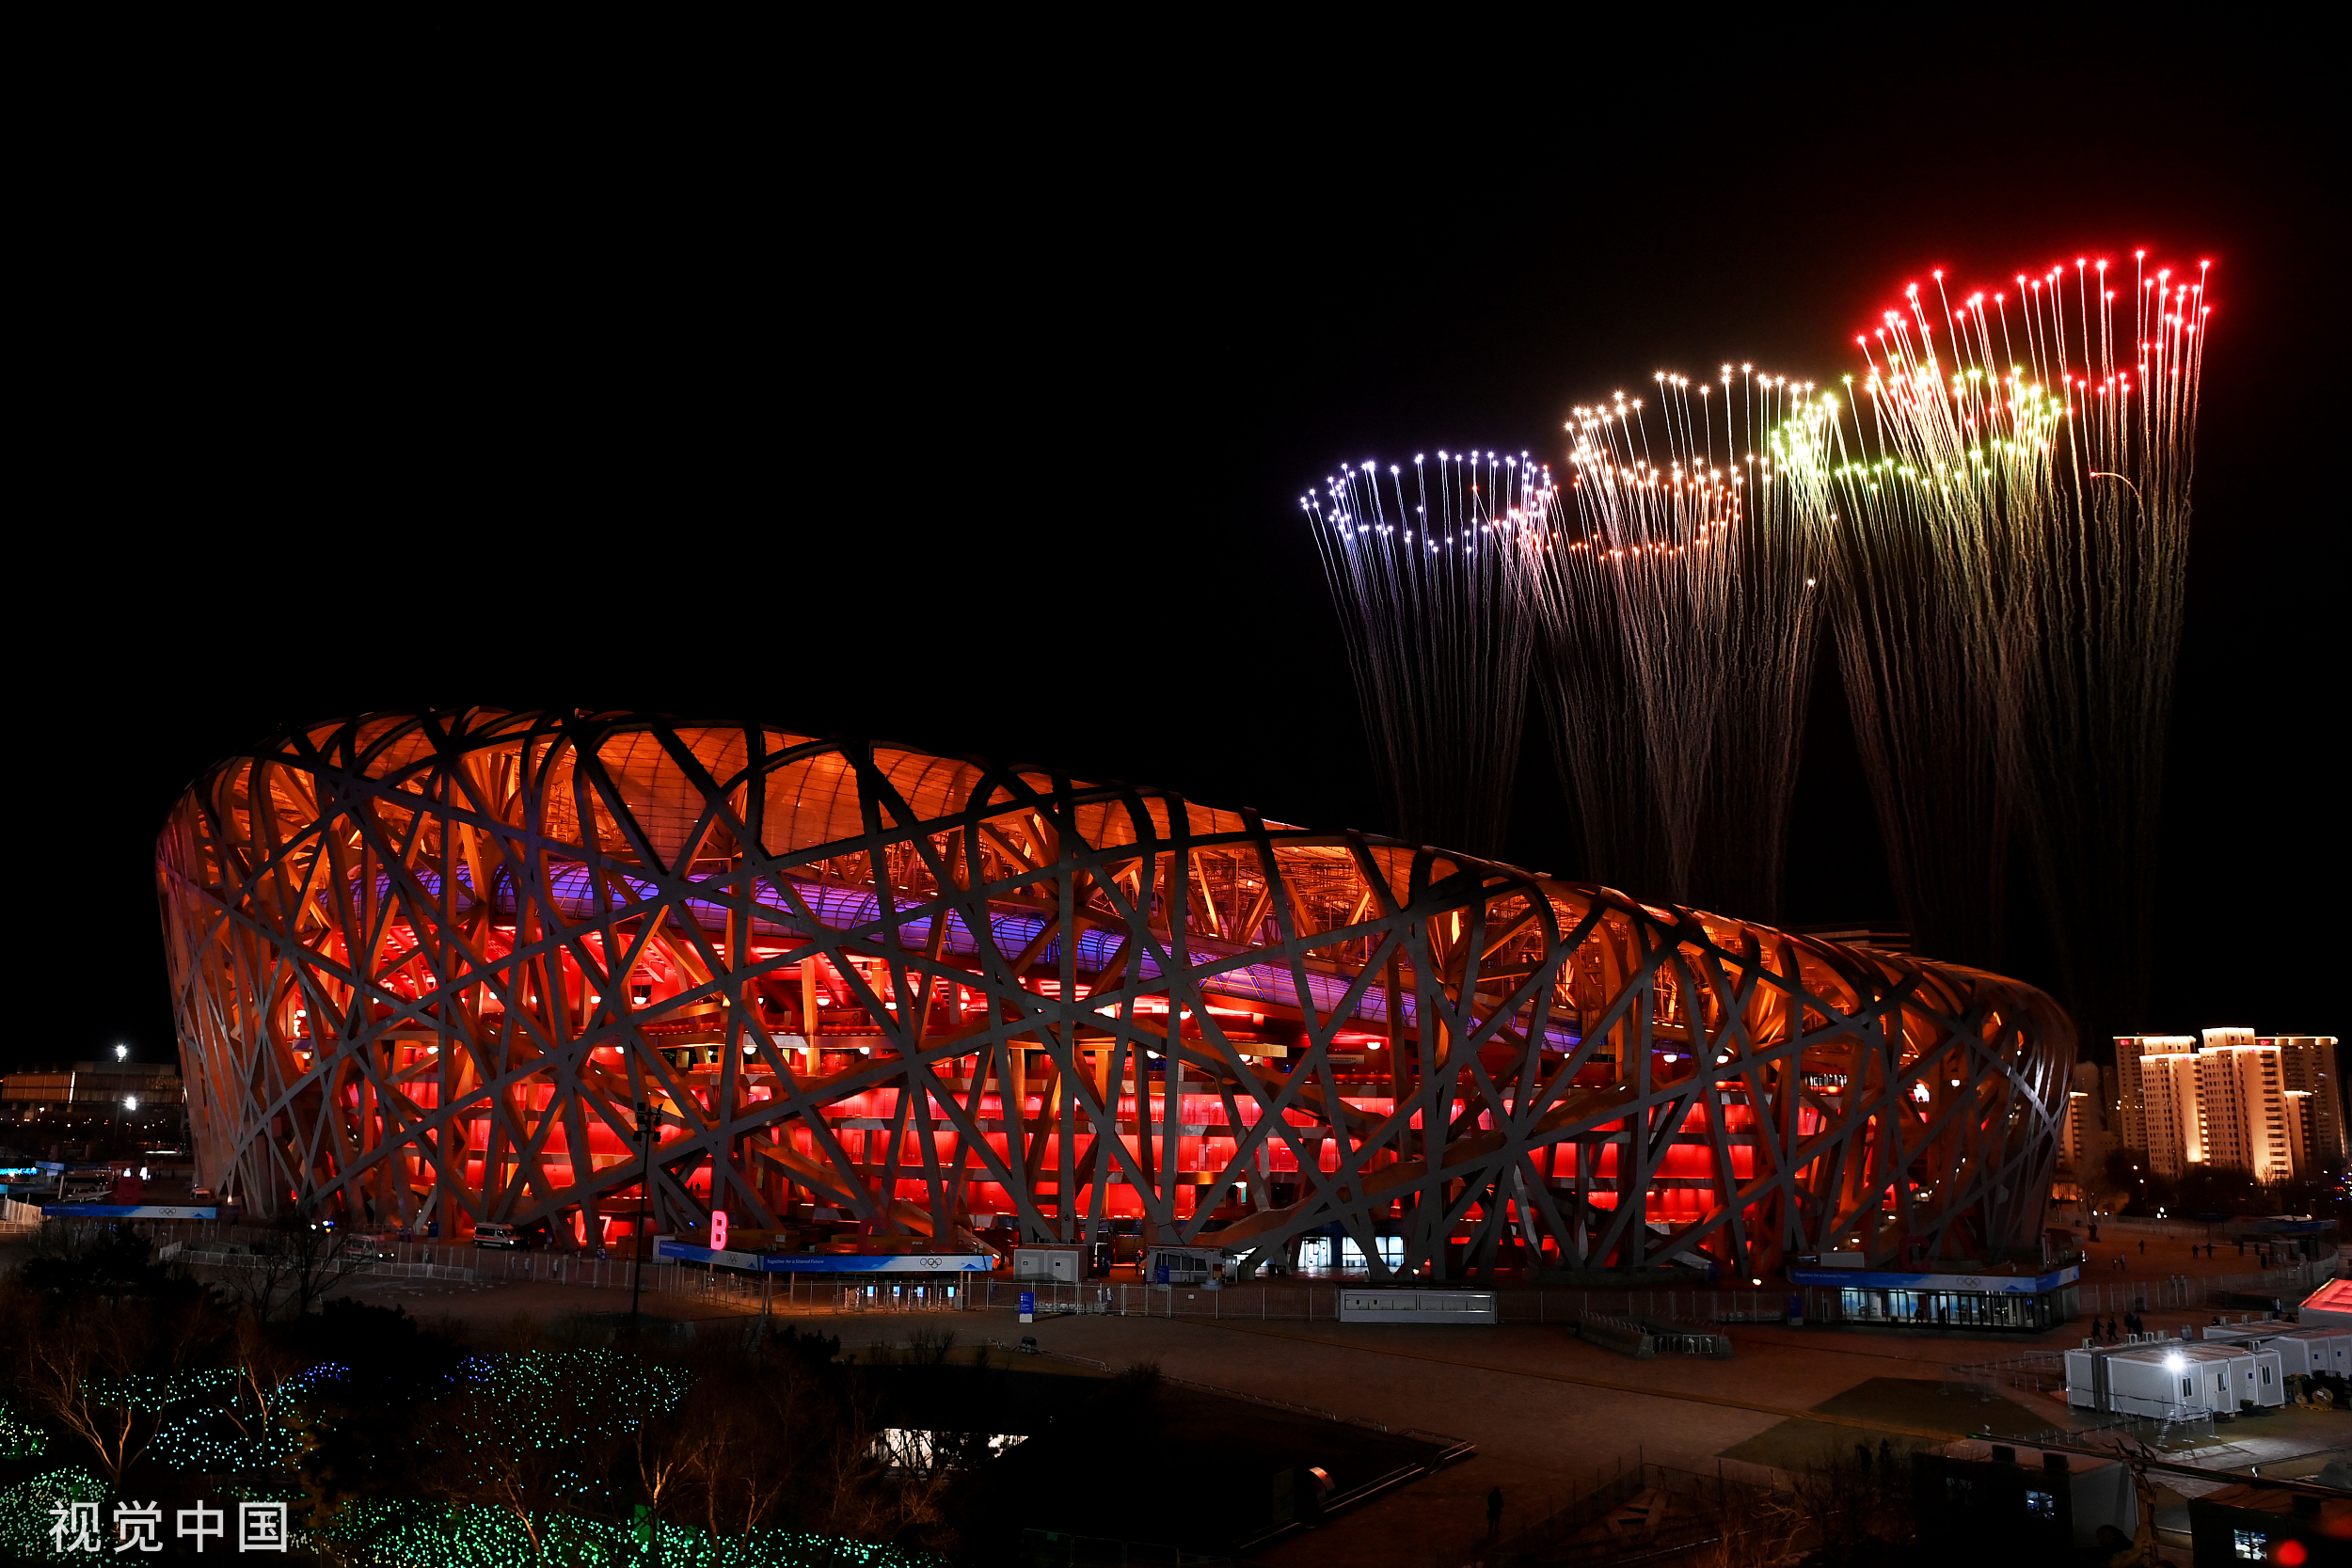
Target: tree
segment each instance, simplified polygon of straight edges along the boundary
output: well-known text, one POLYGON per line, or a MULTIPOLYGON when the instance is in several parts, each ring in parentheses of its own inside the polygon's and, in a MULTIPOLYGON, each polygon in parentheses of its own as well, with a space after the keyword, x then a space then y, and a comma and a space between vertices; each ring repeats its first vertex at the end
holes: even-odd
POLYGON ((248 1245, 249 1262, 218 1287, 264 1323, 273 1322, 280 1308, 291 1306, 296 1318, 307 1315, 332 1289, 358 1269, 367 1260, 351 1254, 348 1232, 323 1225, 301 1213, 278 1221, 263 1237, 248 1245))
POLYGON ((119 1487, 123 1474, 152 1443, 168 1405, 191 1396, 193 1375, 204 1369, 217 1328, 200 1309, 201 1296, 176 1303, 138 1300, 76 1302, 70 1310, 54 1303, 18 1341, 11 1369, 22 1396, 52 1427, 86 1444, 110 1484, 119 1487))
POLYGON ((423 1476, 429 1491, 450 1503, 490 1506, 513 1517, 541 1553, 563 1514, 598 1503, 637 1427, 647 1418, 671 1409, 685 1392, 685 1373, 624 1353, 595 1347, 558 1347, 471 1357, 458 1365, 446 1390, 432 1402, 420 1426, 424 1448, 434 1456, 423 1476))
POLYGON ((7 1287, 0 1344, 7 1377, 19 1402, 52 1430, 85 1445, 109 1481, 116 1484, 153 1440, 168 1403, 190 1397, 197 1374, 214 1365, 227 1328, 203 1291, 175 1267, 154 1264, 149 1243, 123 1226, 83 1230, 52 1220, 36 1236, 35 1252, 7 1287))

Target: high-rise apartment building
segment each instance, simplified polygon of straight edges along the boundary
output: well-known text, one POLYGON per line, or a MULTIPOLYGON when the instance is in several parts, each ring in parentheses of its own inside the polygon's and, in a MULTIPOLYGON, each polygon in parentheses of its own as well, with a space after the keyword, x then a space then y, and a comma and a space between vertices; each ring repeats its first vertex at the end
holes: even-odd
POLYGON ((2206 1029, 2201 1049, 2197 1055, 2197 1098, 2204 1162, 2217 1167, 2245 1171, 2265 1183, 2289 1181, 2296 1176, 2295 1149, 2289 1132, 2282 1068, 2278 1050, 2259 1042, 2250 1028, 2206 1029))
POLYGON ((2142 1061, 2147 1054, 2194 1051, 2198 1042, 2193 1036, 2133 1036, 2115 1038, 2118 1087, 2116 1115, 2125 1148, 2153 1160, 2151 1139, 2147 1129, 2142 1061))
POLYGON ((2336 1066, 2336 1037, 2310 1036, 2265 1037, 2258 1042, 2279 1050, 2292 1136, 2296 1144, 2297 1170, 2325 1172, 2342 1169, 2352 1156, 2347 1145, 2344 1085, 2336 1066))
POLYGON ((2066 1115, 2060 1128, 2059 1168, 2080 1179, 2098 1171, 2106 1159, 2106 1146, 2101 1091, 2101 1068, 2093 1063, 2078 1063, 2073 1070, 2066 1115))
POLYGON ((2137 1092, 2125 1095, 2127 1137, 2134 1120, 2138 1123, 2139 1138, 2136 1150, 2144 1157, 2152 1175, 2177 1179, 2189 1165, 2206 1163, 2202 1118, 2200 1114, 2196 1039, 2192 1037, 2153 1037, 2140 1039, 2141 1048, 2126 1081, 2137 1092))
POLYGON ((2196 1165, 2240 1170, 2267 1184, 2340 1169, 2346 1160, 2345 1117, 2331 1036, 2257 1037, 2251 1029, 2226 1027, 2204 1030, 2202 1037, 2149 1036, 2117 1037, 2116 1099, 2125 1147, 2144 1159, 2152 1175, 2175 1178, 2196 1165))

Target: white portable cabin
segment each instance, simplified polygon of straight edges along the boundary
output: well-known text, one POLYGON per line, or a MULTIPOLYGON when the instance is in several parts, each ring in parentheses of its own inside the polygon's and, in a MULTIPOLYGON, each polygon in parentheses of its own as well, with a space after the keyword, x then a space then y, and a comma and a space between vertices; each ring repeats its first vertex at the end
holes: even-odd
POLYGON ((2139 1415, 2182 1418, 2213 1414, 2234 1414, 2243 1402, 2273 1407, 2285 1402, 2280 1357, 2274 1349, 2235 1344, 2167 1341, 2123 1348, 2066 1352, 2069 1405, 2139 1415))
POLYGON ((2209 1326, 2203 1333, 2207 1341, 2258 1344, 2280 1354, 2282 1377, 2326 1373, 2352 1379, 2352 1326, 2298 1326, 2275 1320, 2209 1326))
POLYGON ((1143 1278, 1146 1284, 1202 1284, 1224 1272, 1224 1254, 1215 1247, 1153 1246, 1147 1249, 1144 1260, 1143 1278))
POLYGON ((1015 1280, 1077 1284, 1083 1277, 1082 1251, 1075 1246, 1023 1246, 1013 1249, 1013 1271, 1015 1280))
POLYGON ((2205 1341, 2234 1342, 2269 1339, 2297 1327, 2293 1322, 2277 1318, 2247 1318, 2234 1322, 2228 1322, 2208 1325, 2197 1331, 2199 1338, 2205 1341))
POLYGON ((2307 1375, 2322 1371, 2352 1380, 2352 1327, 2299 1327, 2279 1336, 2268 1344, 2280 1353, 2284 1375, 2307 1375))

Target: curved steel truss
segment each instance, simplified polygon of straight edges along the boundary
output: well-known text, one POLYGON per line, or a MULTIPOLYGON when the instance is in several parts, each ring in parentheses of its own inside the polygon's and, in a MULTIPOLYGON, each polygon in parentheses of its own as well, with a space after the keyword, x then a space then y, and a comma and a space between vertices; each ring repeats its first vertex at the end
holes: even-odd
POLYGON ((367 717, 292 734, 215 768, 181 800, 157 846, 164 921, 201 1176, 262 1213, 299 1201, 385 1223, 550 1220, 587 1241, 616 1223, 688 1227, 719 1206, 741 1227, 853 1222, 868 1244, 951 1245, 996 1219, 1030 1240, 1093 1240, 1111 1226, 1166 1243, 1213 1238, 1249 1267, 1314 1236, 1353 1243, 1373 1273, 1445 1277, 1497 1264, 1593 1268, 1708 1259, 1740 1275, 1772 1273, 1789 1254, 1856 1249, 1874 1261, 1993 1256, 2037 1240, 2074 1050, 2071 1025, 2040 991, 1983 972, 1836 945, 1360 832, 1309 832, 1149 789, 764 729, 634 715, 455 711, 367 717), (631 1123, 637 1102, 660 1118, 646 1193, 631 1123))

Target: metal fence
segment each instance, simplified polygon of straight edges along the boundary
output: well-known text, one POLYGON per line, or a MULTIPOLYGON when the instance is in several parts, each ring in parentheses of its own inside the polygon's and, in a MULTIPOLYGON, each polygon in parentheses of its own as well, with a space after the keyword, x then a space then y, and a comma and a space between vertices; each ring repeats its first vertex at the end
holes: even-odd
POLYGON ((2067 1382, 2062 1351, 2036 1350, 2014 1355, 1947 1367, 1944 1382, 1947 1391, 1959 1385, 1989 1389, 2014 1388, 2042 1395, 2063 1391, 2067 1382))
MULTIPOLYGON (((664 1259, 644 1262, 643 1290, 751 1307, 861 1312, 1011 1309, 1028 1293, 1041 1313, 1281 1322, 1337 1322, 1342 1292, 1364 1288, 1364 1278, 1250 1282, 1214 1289, 1204 1283, 1163 1285, 1120 1281, 1025 1281, 991 1275, 818 1276, 751 1274, 664 1259)), ((1494 1291, 1501 1323, 1564 1325, 1590 1318, 1624 1318, 1664 1325, 1783 1323, 1791 1292, 1786 1290, 1588 1290, 1546 1287, 1494 1291)), ((359 1265, 353 1273, 485 1284, 525 1281, 628 1291, 636 1266, 631 1259, 568 1253, 494 1249, 428 1241, 378 1243, 390 1258, 359 1265)), ((2085 1277, 2076 1288, 2078 1316, 2207 1308, 2230 1295, 2272 1296, 2291 1304, 2337 1273, 2340 1259, 2328 1256, 2280 1268, 2216 1276, 2085 1277)), ((159 1244, 181 1243, 192 1263, 211 1263, 282 1234, 268 1228, 213 1221, 128 1222, 159 1244)), ((22 1210, 39 1219, 37 1206, 10 1203, 1 1224, 22 1210)))
MULTIPOLYGON (((1364 1289, 1363 1282, 1230 1285, 1218 1290, 1203 1285, 1164 1285, 1104 1281, 1022 1281, 981 1276, 973 1281, 969 1306, 984 1308, 1014 1307, 1024 1292, 1033 1296, 1038 1313, 1052 1315, 1091 1314, 1243 1321, 1338 1322, 1341 1293, 1364 1289)), ((1501 1323, 1568 1325, 1592 1317, 1624 1317, 1693 1325, 1785 1321, 1788 1291, 1609 1291, 1549 1288, 1494 1291, 1501 1323)))
POLYGON ((2093 1279, 2088 1273, 2077 1287, 2078 1310, 2088 1315, 2202 1308, 2216 1305, 2224 1294, 2240 1294, 2277 1297, 2290 1307, 2337 1273, 2341 1260, 2331 1254, 2280 1268, 2216 1276, 2169 1275, 2154 1278, 2135 1278, 2119 1270, 2112 1278, 2093 1279))

